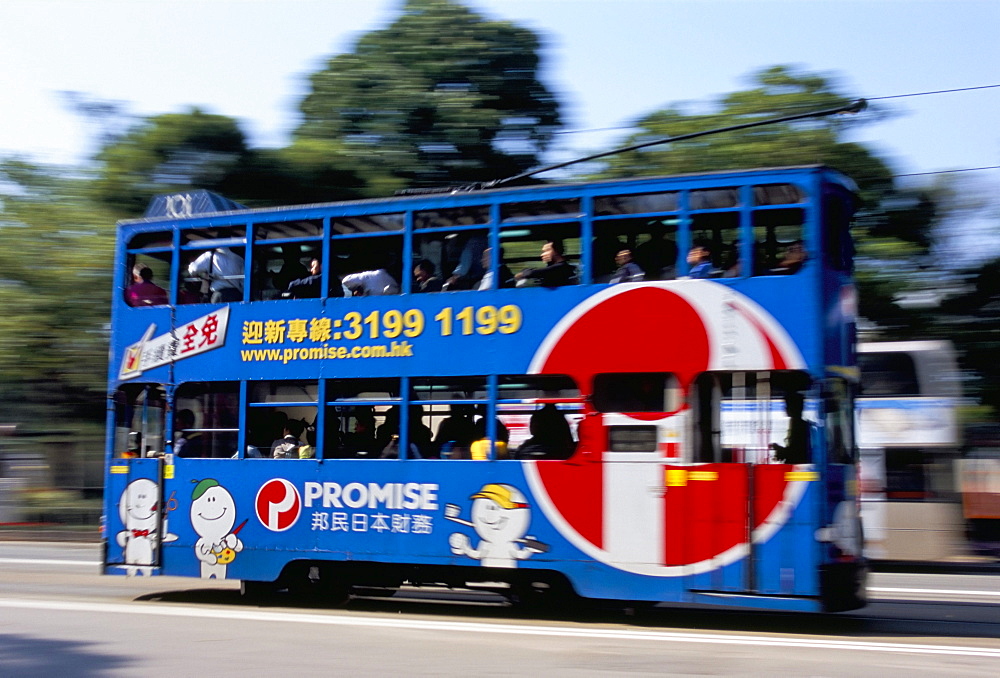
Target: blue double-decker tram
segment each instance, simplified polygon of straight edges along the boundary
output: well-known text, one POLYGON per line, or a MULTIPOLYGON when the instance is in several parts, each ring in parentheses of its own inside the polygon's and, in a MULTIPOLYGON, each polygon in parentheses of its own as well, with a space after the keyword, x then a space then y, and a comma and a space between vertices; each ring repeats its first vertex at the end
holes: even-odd
POLYGON ((859 522, 853 423, 855 297, 849 224, 855 205, 853 182, 829 168, 811 166, 574 184, 503 188, 268 209, 246 209, 207 193, 161 197, 145 218, 119 223, 112 329, 106 489, 106 573, 155 574, 242 580, 246 591, 289 589, 341 595, 351 587, 494 583, 515 598, 571 591, 588 598, 798 610, 846 610, 863 604, 865 571, 859 522))

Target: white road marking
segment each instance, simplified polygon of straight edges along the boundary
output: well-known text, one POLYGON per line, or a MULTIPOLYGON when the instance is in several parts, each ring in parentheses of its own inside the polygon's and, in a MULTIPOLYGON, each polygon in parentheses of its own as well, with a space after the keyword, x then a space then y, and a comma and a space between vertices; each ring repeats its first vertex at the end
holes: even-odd
POLYGON ((41 610, 57 612, 74 612, 200 618, 239 621, 257 621, 271 623, 298 623, 441 632, 556 637, 590 640, 629 640, 650 642, 774 647, 778 648, 850 650, 883 653, 1000 658, 1000 648, 833 640, 817 638, 790 638, 733 634, 728 635, 676 632, 522 625, 518 624, 435 621, 408 618, 404 619, 297 613, 283 613, 249 609, 231 610, 174 605, 93 603, 20 599, 0 599, 0 608, 41 610))
POLYGON ((30 565, 65 565, 78 566, 101 567, 102 563, 98 561, 67 560, 55 559, 38 559, 16 558, 0 558, 0 564, 8 564, 13 565, 17 564, 30 565))
POLYGON ((928 589, 889 587, 867 587, 868 593, 888 593, 911 594, 936 595, 954 595, 977 596, 989 596, 1000 597, 1000 591, 960 590, 928 589))

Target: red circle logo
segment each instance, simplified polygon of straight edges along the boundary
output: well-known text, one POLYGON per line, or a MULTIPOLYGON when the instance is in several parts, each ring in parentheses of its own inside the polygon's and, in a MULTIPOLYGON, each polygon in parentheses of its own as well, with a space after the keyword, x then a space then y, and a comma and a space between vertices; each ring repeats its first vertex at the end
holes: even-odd
POLYGON ((295 524, 301 512, 301 499, 298 491, 293 484, 284 479, 272 479, 264 484, 257 493, 255 504, 256 515, 263 526, 272 531, 279 532, 287 530, 295 524))

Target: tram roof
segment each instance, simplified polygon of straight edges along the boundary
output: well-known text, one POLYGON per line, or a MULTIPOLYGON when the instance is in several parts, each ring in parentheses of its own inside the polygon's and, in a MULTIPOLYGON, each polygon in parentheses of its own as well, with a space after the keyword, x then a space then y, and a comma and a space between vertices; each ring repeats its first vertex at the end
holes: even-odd
POLYGON ((688 180, 698 178, 720 178, 740 176, 810 172, 824 172, 847 189, 855 193, 858 189, 853 180, 834 168, 820 164, 805 165, 772 167, 663 175, 558 183, 463 190, 459 185, 452 191, 431 189, 425 194, 386 197, 252 208, 246 208, 224 197, 201 190, 154 196, 144 217, 120 220, 117 225, 131 225, 212 217, 265 215, 295 210, 305 211, 335 207, 394 205, 416 205, 422 202, 461 198, 463 203, 488 195, 552 192, 576 188, 599 188, 603 186, 638 186, 670 180, 688 180), (170 195, 199 195, 207 194, 214 198, 195 201, 202 210, 183 217, 150 214, 154 205, 162 205, 170 195), (211 207, 224 207, 215 211, 211 207))

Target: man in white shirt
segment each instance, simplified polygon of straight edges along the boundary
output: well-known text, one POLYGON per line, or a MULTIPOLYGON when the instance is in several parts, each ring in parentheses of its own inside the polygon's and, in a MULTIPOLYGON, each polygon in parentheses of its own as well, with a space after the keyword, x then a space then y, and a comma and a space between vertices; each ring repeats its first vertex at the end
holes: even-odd
POLYGON ((342 278, 343 287, 351 292, 352 296, 373 296, 399 294, 399 285, 386 270, 381 268, 376 270, 363 271, 346 275, 342 278))
POLYGON ((188 275, 210 280, 211 303, 242 301, 243 293, 244 259, 228 248, 224 247, 206 251, 195 259, 188 267, 188 275))

